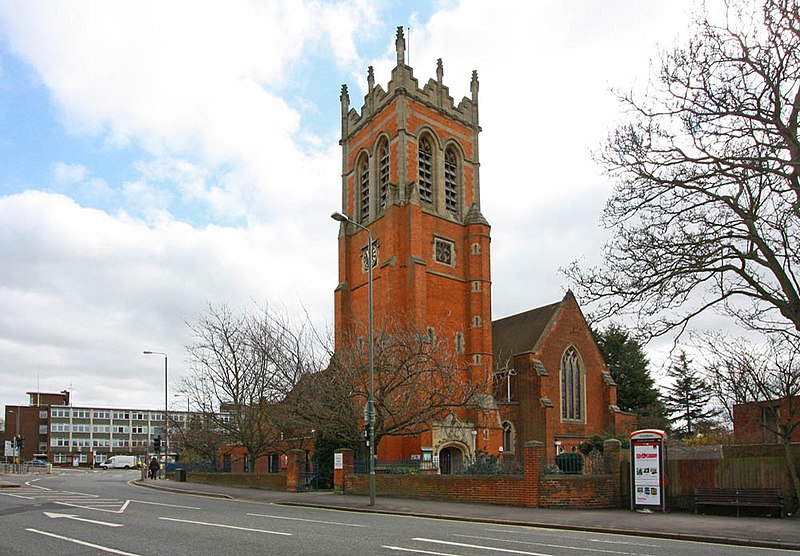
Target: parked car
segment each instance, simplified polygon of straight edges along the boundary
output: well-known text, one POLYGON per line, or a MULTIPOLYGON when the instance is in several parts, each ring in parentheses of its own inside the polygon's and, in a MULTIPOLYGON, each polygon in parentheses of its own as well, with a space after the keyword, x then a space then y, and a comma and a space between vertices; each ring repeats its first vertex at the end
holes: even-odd
POLYGON ((48 462, 41 460, 37 459, 33 459, 25 462, 24 463, 25 465, 39 467, 46 467, 49 465, 48 462))

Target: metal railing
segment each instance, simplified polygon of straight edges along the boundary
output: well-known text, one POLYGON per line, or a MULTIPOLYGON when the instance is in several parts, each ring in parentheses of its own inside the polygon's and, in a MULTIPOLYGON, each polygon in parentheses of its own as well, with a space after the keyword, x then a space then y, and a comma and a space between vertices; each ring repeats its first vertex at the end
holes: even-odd
POLYGON ((604 474, 608 474, 612 472, 610 458, 602 453, 594 451, 588 454, 583 454, 579 452, 565 452, 548 458, 543 470, 545 474, 591 475, 604 474))
POLYGON ((52 468, 52 464, 40 465, 34 465, 22 463, 23 464, 14 464, 2 463, 0 466, 0 474, 49 474, 52 468))
MULTIPOLYGON (((486 456, 480 455, 473 459, 466 458, 457 465, 450 464, 451 474, 503 475, 508 474, 521 474, 523 470, 523 462, 522 457, 509 455, 498 456, 486 456)), ((427 474, 440 474, 440 463, 436 461, 408 460, 378 460, 375 466, 376 474, 406 475, 427 474)), ((368 459, 356 459, 354 463, 354 474, 365 474, 369 472, 369 464, 368 459)))

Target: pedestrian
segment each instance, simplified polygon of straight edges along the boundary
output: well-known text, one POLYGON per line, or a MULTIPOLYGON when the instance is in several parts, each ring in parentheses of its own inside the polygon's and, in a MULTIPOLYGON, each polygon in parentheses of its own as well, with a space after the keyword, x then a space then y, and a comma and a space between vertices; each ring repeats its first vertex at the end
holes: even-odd
POLYGON ((156 480, 160 466, 158 461, 155 456, 153 456, 148 466, 148 474, 151 479, 156 480))

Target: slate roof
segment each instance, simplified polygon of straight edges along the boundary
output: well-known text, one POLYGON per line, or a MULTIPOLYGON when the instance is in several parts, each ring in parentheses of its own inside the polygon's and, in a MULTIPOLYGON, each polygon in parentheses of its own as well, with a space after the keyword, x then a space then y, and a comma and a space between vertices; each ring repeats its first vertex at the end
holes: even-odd
POLYGON ((492 323, 493 347, 494 355, 499 358, 507 358, 513 355, 532 351, 539 340, 546 331, 549 324, 564 300, 497 320, 492 323))

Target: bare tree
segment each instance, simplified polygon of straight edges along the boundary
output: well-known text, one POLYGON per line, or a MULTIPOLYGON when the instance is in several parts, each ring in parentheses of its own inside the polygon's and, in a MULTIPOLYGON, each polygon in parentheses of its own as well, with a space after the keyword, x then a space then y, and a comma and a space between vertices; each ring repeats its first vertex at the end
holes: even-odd
POLYGON ((583 269, 575 262, 566 271, 583 299, 598 302, 597 319, 627 313, 639 318, 638 326, 652 336, 685 326, 695 316, 711 308, 731 316, 745 328, 796 336, 800 330, 800 177, 800 144, 797 133, 800 104, 800 16, 798 0, 730 0, 726 20, 716 24, 707 14, 698 18, 689 44, 664 54, 658 71, 642 98, 632 93, 619 95, 631 118, 613 132, 597 158, 617 184, 602 216, 604 225, 615 232, 604 248, 604 267, 583 269))
POLYGON ((207 464, 213 470, 218 470, 218 459, 220 451, 229 441, 214 421, 210 420, 206 414, 200 413, 188 414, 185 422, 174 422, 174 427, 177 432, 177 439, 182 447, 181 460, 186 461, 194 461, 207 464))
POLYGON ((236 312, 224 305, 212 307, 194 323, 188 324, 196 340, 188 349, 191 372, 184 380, 182 387, 204 419, 204 425, 222 434, 230 442, 246 449, 246 470, 252 470, 256 459, 272 450, 285 446, 288 438, 283 434, 293 425, 292 412, 286 403, 287 397, 303 377, 320 369, 321 358, 316 350, 316 337, 308 323, 295 323, 285 314, 266 308, 251 312, 236 312))
MULTIPOLYGON (((399 319, 385 321, 375 334, 374 365, 375 441, 377 447, 383 437, 390 436, 413 436, 427 430, 457 408, 476 408, 489 392, 489 379, 471 380, 463 362, 463 356, 458 354, 448 340, 448 335, 437 333, 445 327, 420 329, 399 319)), ((309 401, 305 408, 316 429, 329 438, 339 438, 350 445, 359 434, 359 425, 364 419, 364 411, 369 392, 368 342, 366 334, 354 334, 333 357, 328 368, 308 382, 303 397, 309 401)))
POLYGON ((765 402, 758 404, 768 418, 761 421, 761 426, 781 444, 797 498, 800 501, 800 483, 792 445, 792 438, 800 428, 800 345, 796 342, 782 338, 772 338, 764 345, 757 345, 740 338, 732 339, 717 335, 706 335, 700 343, 709 361, 706 366, 707 377, 716 397, 732 421, 734 405, 752 402, 765 402))

